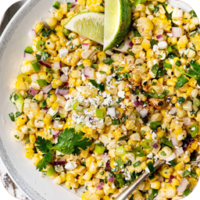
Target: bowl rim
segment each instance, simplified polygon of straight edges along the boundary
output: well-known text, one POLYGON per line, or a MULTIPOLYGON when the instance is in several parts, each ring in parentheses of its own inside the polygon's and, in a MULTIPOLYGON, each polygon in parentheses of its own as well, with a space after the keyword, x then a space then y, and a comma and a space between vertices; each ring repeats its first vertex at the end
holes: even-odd
MULTIPOLYGON (((0 139, 0 159, 1 159, 14 183, 26 194, 29 199, 35 200, 35 199, 40 200, 44 200, 46 199, 40 196, 34 189, 29 186, 17 171, 11 161, 7 155, 6 151, 3 145, 1 138, 0 139)), ((9 38, 13 35, 16 28, 17 28, 18 24, 17 22, 21 21, 32 8, 37 5, 37 3, 41 1, 42 0, 27 0, 24 5, 20 8, 10 21, 2 34, 0 38, 0 60, 1 62, 4 51, 6 48, 8 44, 9 38)))
MULTIPOLYGON (((0 139, 0 159, 3 163, 6 169, 13 182, 23 191, 30 200, 47 200, 41 196, 37 191, 33 190, 33 188, 27 184, 26 183, 25 181, 21 176, 16 170, 14 166, 10 160, 7 156, 6 151, 3 145, 1 138, 0 139)), ((26 0, 26 1, 22 6, 15 14, 9 22, 5 29, 4 30, 0 38, 0 61, 1 61, 4 50, 7 47, 9 39, 14 33, 14 31, 17 26, 17 22, 22 20, 25 15, 29 12, 31 8, 35 6, 39 2, 42 0, 26 0)), ((191 11, 193 8, 189 3, 182 0, 168 0, 169 3, 175 1, 173 2, 177 2, 177 7, 179 7, 178 4, 186 4, 186 5, 191 7, 191 11)))

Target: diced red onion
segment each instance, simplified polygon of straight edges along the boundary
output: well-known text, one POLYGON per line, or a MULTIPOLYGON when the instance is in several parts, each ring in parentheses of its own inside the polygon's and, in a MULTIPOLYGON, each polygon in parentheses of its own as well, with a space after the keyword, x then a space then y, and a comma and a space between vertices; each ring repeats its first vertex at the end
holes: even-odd
POLYGON ((94 78, 94 69, 93 68, 85 67, 83 71, 85 77, 92 78, 94 78))
POLYGON ((73 12, 75 9, 77 5, 75 4, 73 5, 72 6, 70 10, 70 12, 73 12))
POLYGON ((48 68, 51 68, 52 67, 51 64, 45 61, 41 60, 37 61, 39 62, 39 64, 43 65, 48 68))
POLYGON ((87 43, 82 43, 82 49, 84 50, 88 50, 89 48, 89 44, 87 43))
POLYGON ((48 85, 42 88, 42 90, 46 95, 50 90, 51 92, 52 87, 51 84, 48 85))
POLYGON ((54 136, 58 136, 60 133, 60 131, 56 131, 52 129, 52 135, 54 136))
POLYGON ((41 110, 39 111, 45 114, 47 113, 48 109, 49 108, 45 108, 44 110, 44 108, 41 110))
POLYGON ((108 171, 112 171, 111 170, 110 162, 108 160, 106 163, 106 169, 104 170, 108 171))
POLYGON ((61 123, 58 121, 54 121, 53 123, 53 127, 56 128, 60 128, 61 123))
POLYGON ((144 109, 141 110, 140 113, 141 118, 145 118, 147 116, 148 112, 148 110, 144 108, 144 109))
POLYGON ((169 183, 172 183, 172 180, 176 177, 172 175, 171 175, 169 179, 169 183))
POLYGON ((179 185, 177 189, 178 192, 182 193, 186 190, 189 183, 187 179, 185 178, 183 178, 183 179, 179 185))
POLYGON ((171 108, 171 110, 169 112, 170 115, 174 115, 177 111, 177 109, 178 108, 175 107, 171 108))
POLYGON ((66 161, 64 160, 56 160, 58 161, 54 162, 54 165, 66 165, 66 161))
POLYGON ((143 106, 139 105, 141 106, 137 106, 136 109, 139 113, 143 108, 143 106))
POLYGON ((176 146, 178 145, 178 142, 176 138, 174 137, 172 137, 171 140, 173 145, 176 146))
POLYGON ((95 187, 99 190, 102 189, 104 185, 104 183, 102 182, 100 183, 95 187))
POLYGON ((61 68, 62 68, 61 62, 54 62, 54 68, 58 70, 61 68))
POLYGON ((176 148, 175 153, 177 157, 184 153, 184 151, 182 147, 181 147, 177 149, 176 148))
POLYGON ((48 109, 49 108, 45 107, 41 110, 43 110, 47 111, 48 109))
POLYGON ((57 88, 55 92, 55 94, 62 95, 63 96, 68 94, 69 92, 69 90, 67 89, 61 89, 57 88))
POLYGON ((163 39, 162 35, 157 35, 156 38, 160 41, 164 40, 163 39))
POLYGON ((160 146, 156 143, 154 143, 153 145, 153 149, 154 147, 155 149, 159 147, 160 146))
POLYGON ((77 0, 74 1, 77 2, 77 0))
POLYGON ((133 45, 132 40, 131 42, 130 40, 129 45, 132 49, 133 45))
POLYGON ((31 61, 36 59, 35 58, 32 54, 25 53, 24 51, 24 57, 27 61, 31 61))
POLYGON ((38 92, 39 91, 31 87, 28 92, 30 94, 33 96, 35 96, 38 92))
POLYGON ((55 136, 54 139, 54 143, 57 144, 58 142, 58 137, 55 136))
POLYGON ((33 39, 37 36, 36 33, 34 29, 32 29, 28 32, 28 36, 31 38, 29 39, 33 39))
POLYGON ((63 76, 62 74, 60 80, 63 82, 67 82, 68 80, 68 75, 63 74, 63 76))
POLYGON ((115 107, 111 107, 107 108, 107 111, 108 115, 112 116, 110 117, 115 117, 116 115, 116 111, 115 107))
POLYGON ((158 179, 159 182, 163 182, 164 180, 164 178, 160 176, 158 179))
POLYGON ((191 124, 191 118, 187 117, 183 119, 183 124, 186 126, 190 126, 191 124))
POLYGON ((172 27, 172 33, 173 37, 182 37, 182 29, 179 27, 172 27))
POLYGON ((114 176, 112 176, 108 178, 108 182, 109 182, 113 183, 114 181, 114 176))
POLYGON ((64 87, 69 87, 69 83, 65 83, 64 87))
POLYGON ((106 154, 101 154, 100 156, 102 160, 106 162, 110 160, 110 156, 109 155, 105 153, 106 154))
POLYGON ((141 101, 135 101, 134 103, 135 107, 142 106, 143 106, 143 102, 141 101))

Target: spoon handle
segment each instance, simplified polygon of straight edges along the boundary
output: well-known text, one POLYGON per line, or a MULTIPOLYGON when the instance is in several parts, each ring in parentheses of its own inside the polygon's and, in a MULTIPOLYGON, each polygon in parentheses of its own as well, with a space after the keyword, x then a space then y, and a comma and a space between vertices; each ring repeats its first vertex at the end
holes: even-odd
MULTIPOLYGON (((139 175, 139 178, 135 180, 132 184, 121 193, 115 200, 124 200, 130 196, 133 192, 140 184, 141 183, 152 173, 148 172, 145 171, 140 177, 139 175)), ((155 171, 156 170, 161 167, 161 164, 162 166, 165 162, 166 161, 159 160, 154 164, 155 171)))

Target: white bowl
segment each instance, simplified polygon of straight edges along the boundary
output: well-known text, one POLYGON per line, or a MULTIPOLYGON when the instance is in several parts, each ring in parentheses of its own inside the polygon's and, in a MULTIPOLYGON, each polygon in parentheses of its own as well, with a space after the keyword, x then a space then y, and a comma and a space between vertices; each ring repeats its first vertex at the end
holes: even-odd
MULTIPOLYGON (((8 116, 9 113, 14 111, 15 107, 9 100, 9 95, 13 92, 12 85, 19 71, 23 58, 23 52, 26 46, 32 43, 28 36, 28 31, 33 28, 37 21, 42 18, 44 19, 49 15, 48 10, 52 7, 54 0, 29 0, 18 12, 9 24, 2 36, 0 43, 0 93, 1 91, 0 100, 0 125, 1 129, 0 134, 0 155, 9 173, 17 185, 33 200, 53 200, 57 199, 62 200, 76 200, 80 199, 79 197, 63 187, 55 185, 49 177, 42 178, 40 174, 30 160, 26 159, 24 155, 24 147, 21 143, 17 143, 11 136, 11 129, 14 128, 14 124, 10 120, 8 116)), ((185 199, 199 200, 198 193, 198 189, 200 189, 200 183, 190 196, 185 199)), ((182 7, 185 10, 189 11, 192 9, 177 0, 174 6, 182 7)), ((190 2, 198 7, 199 3, 195 0, 187 0, 188 4, 190 2)))

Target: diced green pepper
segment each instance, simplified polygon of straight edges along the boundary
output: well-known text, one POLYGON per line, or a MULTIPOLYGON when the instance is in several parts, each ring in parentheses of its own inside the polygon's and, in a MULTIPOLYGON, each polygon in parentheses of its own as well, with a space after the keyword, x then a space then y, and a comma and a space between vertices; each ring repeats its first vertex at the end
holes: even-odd
POLYGON ((99 154, 104 154, 104 152, 106 148, 101 144, 97 144, 96 143, 95 148, 94 150, 99 154))

